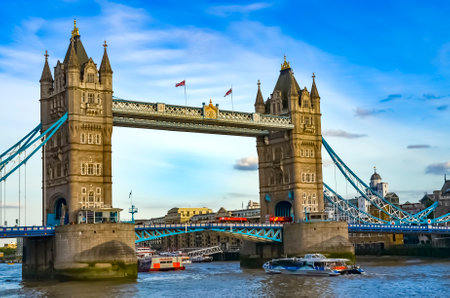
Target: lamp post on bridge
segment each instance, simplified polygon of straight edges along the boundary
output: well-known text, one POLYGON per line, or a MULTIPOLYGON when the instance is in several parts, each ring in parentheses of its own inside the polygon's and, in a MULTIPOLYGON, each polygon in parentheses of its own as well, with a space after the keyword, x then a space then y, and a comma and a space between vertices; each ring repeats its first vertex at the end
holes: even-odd
POLYGON ((130 191, 129 197, 131 201, 131 208, 129 208, 129 213, 131 213, 132 217, 132 221, 133 225, 135 223, 134 218, 134 214, 137 213, 138 213, 138 208, 136 208, 134 204, 132 202, 132 191, 130 191))

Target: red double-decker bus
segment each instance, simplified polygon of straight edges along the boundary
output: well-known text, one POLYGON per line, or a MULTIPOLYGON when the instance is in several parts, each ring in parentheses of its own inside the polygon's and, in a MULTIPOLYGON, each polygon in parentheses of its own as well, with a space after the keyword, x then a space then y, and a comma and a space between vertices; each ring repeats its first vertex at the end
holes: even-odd
POLYGON ((233 223, 242 222, 246 222, 248 221, 247 218, 243 217, 219 217, 218 220, 221 223, 233 223))
POLYGON ((272 223, 287 223, 292 222, 292 217, 288 216, 270 216, 269 220, 271 224, 272 223))

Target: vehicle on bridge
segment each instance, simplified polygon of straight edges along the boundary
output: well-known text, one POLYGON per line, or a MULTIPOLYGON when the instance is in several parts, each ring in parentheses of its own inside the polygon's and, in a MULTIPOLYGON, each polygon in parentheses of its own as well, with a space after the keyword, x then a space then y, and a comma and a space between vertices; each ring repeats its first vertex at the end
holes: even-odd
POLYGON ((218 217, 218 222, 221 223, 239 223, 246 222, 249 220, 245 217, 218 217))
POLYGON ((292 217, 290 216, 270 216, 269 218, 269 222, 272 223, 288 223, 292 222, 292 217))

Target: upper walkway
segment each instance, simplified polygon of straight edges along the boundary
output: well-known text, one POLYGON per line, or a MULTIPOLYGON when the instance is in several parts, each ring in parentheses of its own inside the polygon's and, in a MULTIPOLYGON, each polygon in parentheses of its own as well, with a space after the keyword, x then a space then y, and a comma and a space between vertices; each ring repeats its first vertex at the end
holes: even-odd
POLYGON ((112 106, 114 126, 146 128, 189 132, 193 132, 253 137, 267 135, 271 131, 277 131, 292 130, 294 126, 291 121, 290 117, 240 112, 221 110, 217 106, 213 106, 211 103, 202 107, 195 107, 172 105, 161 103, 154 103, 131 101, 122 99, 114 98, 112 106))

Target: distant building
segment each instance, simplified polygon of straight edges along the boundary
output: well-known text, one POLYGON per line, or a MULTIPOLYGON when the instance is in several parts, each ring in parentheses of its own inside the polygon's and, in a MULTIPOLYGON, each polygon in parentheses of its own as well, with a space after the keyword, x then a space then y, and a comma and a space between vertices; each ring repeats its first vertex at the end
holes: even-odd
MULTIPOLYGON (((391 203, 399 207, 399 198, 397 194, 393 192, 389 192, 389 186, 387 182, 382 182, 382 179, 379 173, 378 174, 375 167, 374 172, 371 177, 369 187, 374 191, 391 203)), ((381 218, 382 217, 387 217, 383 214, 379 214, 381 211, 370 203, 365 197, 359 195, 359 197, 349 200, 350 203, 356 206, 361 210, 365 212, 381 218)), ((373 195, 369 195, 369 198, 376 197, 373 195)))
POLYGON ((165 223, 169 224, 173 224, 189 222, 192 217, 196 215, 203 214, 208 214, 212 213, 212 210, 208 208, 204 207, 200 208, 180 208, 176 207, 171 209, 170 209, 165 217, 165 223))
POLYGON ((247 205, 247 209, 258 209, 260 208, 260 204, 259 202, 255 202, 251 200, 250 200, 247 205))
POLYGON ((15 242, 11 242, 13 243, 4 244, 5 249, 6 248, 10 248, 15 249, 17 248, 17 243, 15 242))
POLYGON ((423 198, 420 200, 424 202, 425 203, 426 201, 428 206, 431 203, 438 202, 439 204, 434 213, 435 218, 442 216, 446 214, 450 213, 450 180, 447 180, 445 174, 444 179, 444 183, 441 189, 442 190, 436 190, 431 194, 425 194, 423 198), (433 202, 429 202, 430 199, 433 202))
POLYGON ((423 204, 419 202, 417 203, 411 203, 408 201, 405 203, 400 205, 400 208, 405 211, 411 214, 415 214, 419 212, 424 209, 424 208, 423 204))

